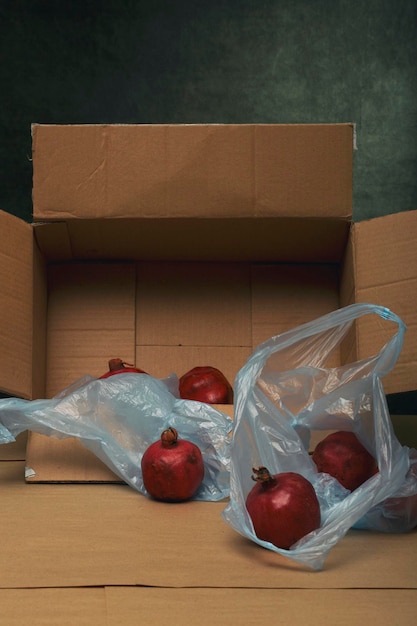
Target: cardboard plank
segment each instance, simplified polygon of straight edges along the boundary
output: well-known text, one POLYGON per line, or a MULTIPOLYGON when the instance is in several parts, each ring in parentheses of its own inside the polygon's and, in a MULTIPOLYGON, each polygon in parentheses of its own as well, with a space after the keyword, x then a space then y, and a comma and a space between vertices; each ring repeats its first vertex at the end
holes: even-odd
POLYGON ((1 606, 0 619, 0 626, 45 626, 49 624, 60 624, 60 626, 89 626, 95 624, 103 626, 107 624, 106 590, 102 588, 93 589, 87 588, 57 589, 50 588, 48 589, 0 589, 0 602, 1 606))
POLYGON ((401 535, 385 535, 363 531, 352 531, 332 549, 322 572, 308 571, 238 535, 220 517, 226 503, 190 502, 174 505, 152 501, 124 485, 28 485, 23 480, 23 462, 0 463, 0 482, 2 489, 2 531, 7 540, 2 547, 2 567, 0 571, 0 588, 69 587, 79 586, 138 585, 179 588, 184 587, 280 589, 284 588, 311 589, 417 589, 417 572, 415 565, 417 532, 401 535))
POLYGON ((0 626, 41 626, 58 623, 62 626, 88 626, 95 624, 110 626, 136 626, 140 623, 155 626, 171 626, 171 624, 211 626, 214 622, 220 626, 233 626, 240 623, 250 626, 275 623, 279 614, 279 620, 295 626, 321 626, 329 623, 329 616, 333 623, 343 626, 364 622, 370 626, 388 626, 399 623, 403 626, 414 626, 417 590, 346 589, 342 590, 316 589, 275 589, 167 589, 111 586, 96 588, 0 589, 0 601, 2 608, 0 619, 0 626))
POLYGON ((140 623, 158 626, 168 626, 172 624, 210 626, 214 623, 220 626, 232 626, 239 624, 254 626, 261 624, 290 624, 294 626, 322 626, 330 623, 345 626, 364 623, 370 626, 391 626, 396 623, 405 626, 414 626, 417 601, 417 590, 345 589, 341 590, 327 589, 282 589, 278 590, 264 589, 167 589, 122 588, 106 588, 109 626, 123 626, 140 623))

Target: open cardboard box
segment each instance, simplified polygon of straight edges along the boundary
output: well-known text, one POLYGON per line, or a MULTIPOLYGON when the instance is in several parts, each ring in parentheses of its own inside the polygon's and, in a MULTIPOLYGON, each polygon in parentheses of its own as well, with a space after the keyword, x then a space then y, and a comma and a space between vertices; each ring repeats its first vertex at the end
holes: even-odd
MULTIPOLYGON (((352 124, 312 125, 33 125, 33 225, 0 211, 1 262, 0 269, 0 392, 29 399, 53 396, 84 374, 98 376, 106 371, 108 358, 118 356, 158 377, 183 373, 195 365, 210 364, 220 368, 231 381, 255 347, 263 340, 349 303, 366 301, 390 307, 409 326, 397 368, 383 380, 387 394, 417 389, 417 210, 352 224, 352 166, 354 129, 352 124)), ((75 440, 57 440, 30 433, 27 449, 27 481, 37 482, 118 481, 117 477, 75 440)), ((354 360, 378 351, 391 332, 371 318, 358 322, 336 358, 340 361, 354 360)))

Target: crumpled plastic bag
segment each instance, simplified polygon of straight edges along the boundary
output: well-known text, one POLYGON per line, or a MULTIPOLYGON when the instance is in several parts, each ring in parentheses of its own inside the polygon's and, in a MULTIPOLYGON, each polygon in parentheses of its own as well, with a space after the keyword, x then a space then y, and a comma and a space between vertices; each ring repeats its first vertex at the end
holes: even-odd
POLYGON ((398 491, 384 501, 380 502, 369 510, 353 527, 357 529, 374 530, 387 533, 402 533, 410 531, 417 527, 417 450, 410 448, 409 453, 410 467, 405 479, 398 491))
POLYGON ((211 501, 217 501, 226 498, 229 492, 231 418, 211 405, 177 398, 174 394, 176 380, 169 378, 163 381, 145 374, 123 373, 104 379, 96 379, 86 375, 52 399, 43 399, 31 401, 14 398, 0 400, 0 443, 10 443, 21 432, 27 430, 58 438, 75 437, 98 457, 118 476, 137 491, 146 494, 141 474, 141 458, 149 445, 160 438, 161 432, 169 426, 176 428, 180 438, 188 439, 199 446, 203 456, 205 471, 203 482, 193 499, 211 501))
POLYGON ((257 348, 237 375, 235 383, 235 413, 231 454, 231 477, 230 500, 223 513, 224 520, 239 533, 264 547, 314 569, 321 569, 329 551, 353 526, 392 531, 394 525, 399 533, 408 530, 414 519, 401 518, 386 524, 387 513, 383 504, 402 493, 417 494, 416 465, 410 470, 410 460, 414 452, 400 445, 394 433, 381 380, 395 365, 402 347, 405 326, 401 319, 386 308, 365 303, 348 306, 269 339, 257 348), (300 473, 314 485, 321 507, 321 527, 301 539, 287 551, 257 538, 245 505, 246 497, 254 484, 251 478, 252 467, 266 466, 272 474, 291 471, 300 473), (315 430, 352 430, 377 460, 379 472, 353 492, 347 490, 328 474, 319 473, 308 452, 311 432, 315 430), (333 367, 326 365, 329 357, 340 345, 355 320, 370 314, 379 315, 382 323, 394 322, 398 329, 378 354, 354 363, 333 367))

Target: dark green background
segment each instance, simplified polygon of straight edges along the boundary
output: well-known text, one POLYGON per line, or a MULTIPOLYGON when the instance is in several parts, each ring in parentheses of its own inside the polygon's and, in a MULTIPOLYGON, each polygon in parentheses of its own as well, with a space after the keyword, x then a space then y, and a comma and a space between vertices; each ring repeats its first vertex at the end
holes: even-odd
POLYGON ((417 208, 417 4, 416 0, 213 0, 209 1, 115 0, 0 0, 0 94, 0 208, 31 220, 31 123, 205 123, 209 122, 234 123, 257 122, 279 123, 356 122, 358 147, 354 159, 354 220, 417 208))

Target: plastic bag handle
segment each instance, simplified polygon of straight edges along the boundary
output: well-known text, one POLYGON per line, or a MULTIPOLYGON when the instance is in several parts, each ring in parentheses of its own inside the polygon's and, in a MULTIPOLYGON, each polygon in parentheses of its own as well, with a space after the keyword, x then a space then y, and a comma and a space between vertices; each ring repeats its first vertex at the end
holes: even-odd
POLYGON ((376 314, 383 319, 394 322, 398 325, 398 331, 382 348, 379 353, 379 358, 374 371, 381 377, 385 376, 396 364, 402 348, 406 326, 400 317, 386 307, 368 303, 356 303, 339 309, 271 338, 259 345, 248 359, 245 365, 236 376, 235 386, 237 390, 236 396, 241 397, 247 394, 239 394, 241 384, 247 390, 255 385, 267 358, 277 351, 287 348, 305 338, 310 337, 335 328, 344 326, 347 330, 351 323, 365 315, 376 314))

